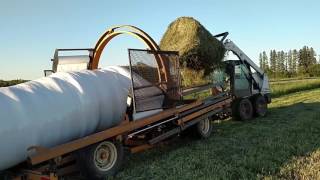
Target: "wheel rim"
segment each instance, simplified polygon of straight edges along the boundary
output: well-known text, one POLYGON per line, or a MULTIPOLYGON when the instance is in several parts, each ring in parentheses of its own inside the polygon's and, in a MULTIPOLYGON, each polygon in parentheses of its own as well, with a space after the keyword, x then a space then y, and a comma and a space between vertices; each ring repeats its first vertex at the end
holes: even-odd
POLYGON ((111 169, 114 165, 116 163, 117 157, 117 149, 115 145, 113 143, 109 142, 101 142, 96 148, 94 152, 94 163, 97 168, 102 171, 107 171, 111 169))
POLYGON ((205 134, 208 133, 210 129, 210 122, 209 118, 207 118, 199 122, 200 129, 204 135, 205 134))

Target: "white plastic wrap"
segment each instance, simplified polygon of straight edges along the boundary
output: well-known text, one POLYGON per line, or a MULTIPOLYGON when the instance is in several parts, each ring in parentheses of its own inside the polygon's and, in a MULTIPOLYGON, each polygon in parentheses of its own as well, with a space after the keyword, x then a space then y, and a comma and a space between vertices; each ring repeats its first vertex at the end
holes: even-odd
POLYGON ((119 67, 110 67, 103 70, 90 71, 86 70, 79 72, 57 73, 41 79, 6 88, 0 88, 0 170, 6 169, 27 159, 27 148, 34 145, 39 145, 45 147, 50 147, 64 143, 116 125, 121 121, 126 110, 126 101, 131 84, 130 75, 127 70, 119 67))
POLYGON ((59 62, 57 62, 61 65, 62 64, 76 64, 87 63, 85 64, 89 63, 90 59, 90 57, 85 55, 78 55, 74 56, 59 56, 58 59, 59 62))
POLYGON ((90 56, 78 55, 76 56, 59 56, 58 59, 56 63, 54 63, 53 70, 56 72, 61 72, 76 71, 83 70, 87 69, 88 64, 90 60, 90 56))

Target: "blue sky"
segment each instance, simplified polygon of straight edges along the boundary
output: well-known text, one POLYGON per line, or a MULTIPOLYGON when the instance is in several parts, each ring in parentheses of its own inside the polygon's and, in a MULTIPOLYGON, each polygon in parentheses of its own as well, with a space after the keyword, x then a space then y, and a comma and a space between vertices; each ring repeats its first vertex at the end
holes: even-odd
MULTIPOLYGON (((27 1, 19 0, 1 0, 0 7, 0 79, 35 79, 43 76, 43 70, 52 68, 50 61, 56 48, 80 48, 93 47, 101 34, 111 25, 128 24, 137 26, 149 33, 155 40, 159 42, 169 23, 181 16, 191 16, 197 19, 213 34, 229 31, 231 39, 245 52, 253 59, 257 60, 259 52, 272 49, 285 50, 296 48, 300 48, 305 45, 312 46, 320 55, 320 1, 314 0, 295 1, 283 0, 256 1, 252 0, 243 1, 235 0, 190 0, 172 1, 163 0, 159 1, 135 0, 119 0, 115 1, 99 0, 94 1, 74 0, 65 1, 61 0, 31 0, 27 1)), ((127 48, 145 48, 141 42, 130 37, 121 36, 112 41, 103 54, 102 65, 128 64, 127 48)))

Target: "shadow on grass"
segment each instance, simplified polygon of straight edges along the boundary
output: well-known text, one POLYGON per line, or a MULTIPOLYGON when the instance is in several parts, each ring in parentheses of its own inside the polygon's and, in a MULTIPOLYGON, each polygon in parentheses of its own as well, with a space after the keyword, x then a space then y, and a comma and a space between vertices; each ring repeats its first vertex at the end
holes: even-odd
MULTIPOLYGON (((139 154, 131 155, 124 164, 124 169, 113 179, 254 179, 272 175, 278 176, 279 171, 283 165, 289 162, 295 157, 304 156, 320 148, 319 133, 320 135, 320 103, 299 103, 284 107, 271 108, 267 116, 258 118, 254 120, 246 122, 240 122, 229 120, 215 123, 215 132, 209 139, 203 140, 195 140, 191 138, 178 138, 166 146, 147 151, 139 154)), ((281 177, 290 179, 292 177, 281 177)))

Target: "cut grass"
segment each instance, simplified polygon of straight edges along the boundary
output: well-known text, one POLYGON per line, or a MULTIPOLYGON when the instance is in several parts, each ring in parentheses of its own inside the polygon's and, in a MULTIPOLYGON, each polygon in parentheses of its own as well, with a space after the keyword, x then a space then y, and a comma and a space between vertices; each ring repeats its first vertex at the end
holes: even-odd
POLYGON ((214 69, 221 66, 223 57, 225 53, 225 49, 223 45, 219 40, 212 36, 210 32, 202 25, 198 21, 191 17, 180 17, 171 23, 167 29, 161 40, 160 45, 161 50, 178 51, 180 64, 184 68, 189 68, 189 70, 193 70, 198 71, 203 70, 205 76, 210 74, 214 69))
POLYGON ((319 179, 320 177, 320 151, 319 149, 315 151, 306 156, 298 157, 293 158, 291 162, 287 163, 282 167, 280 168, 280 172, 276 175, 264 177, 266 179, 281 179, 279 178, 288 179, 319 179))
POLYGON ((124 164, 124 170, 119 173, 114 179, 280 179, 285 179, 306 178, 313 179, 319 177, 320 125, 320 89, 316 89, 287 95, 274 99, 267 116, 247 122, 240 122, 229 120, 215 123, 215 132, 208 140, 195 140, 188 138, 179 138, 168 145, 130 156, 124 164))

